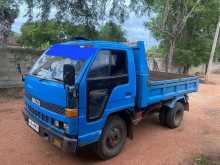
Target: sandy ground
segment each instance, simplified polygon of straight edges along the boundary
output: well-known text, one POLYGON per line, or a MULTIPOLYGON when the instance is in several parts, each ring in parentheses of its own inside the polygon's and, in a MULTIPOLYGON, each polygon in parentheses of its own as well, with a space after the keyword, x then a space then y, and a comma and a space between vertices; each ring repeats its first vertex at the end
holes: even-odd
POLYGON ((40 165, 56 165, 105 164, 118 164, 122 165, 126 164, 135 165, 187 165, 193 164, 192 159, 201 154, 207 155, 213 159, 220 160, 220 75, 212 75, 210 84, 201 84, 198 92, 190 95, 190 112, 185 113, 184 121, 181 127, 173 130, 160 126, 157 117, 153 116, 144 121, 134 129, 134 140, 130 140, 128 139, 124 149, 120 155, 108 161, 100 161, 94 154, 87 150, 83 150, 78 154, 65 153, 56 148, 40 137, 25 125, 21 111, 23 107, 22 99, 4 98, 5 97, 0 98, 0 165, 40 165))

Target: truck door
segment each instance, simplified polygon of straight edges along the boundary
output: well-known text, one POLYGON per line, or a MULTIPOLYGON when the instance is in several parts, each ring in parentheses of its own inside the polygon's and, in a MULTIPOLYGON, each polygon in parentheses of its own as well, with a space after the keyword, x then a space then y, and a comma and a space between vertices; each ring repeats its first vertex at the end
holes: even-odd
POLYGON ((83 118, 80 118, 79 123, 79 141, 82 143, 89 143, 88 139, 89 140, 94 141, 98 138, 105 123, 106 119, 110 113, 116 111, 134 106, 135 90, 135 81, 136 83, 134 64, 131 63, 134 61, 129 58, 129 53, 125 50, 102 49, 104 50, 100 50, 92 64, 85 79, 86 85, 85 98, 86 102, 86 106, 84 112, 83 118))

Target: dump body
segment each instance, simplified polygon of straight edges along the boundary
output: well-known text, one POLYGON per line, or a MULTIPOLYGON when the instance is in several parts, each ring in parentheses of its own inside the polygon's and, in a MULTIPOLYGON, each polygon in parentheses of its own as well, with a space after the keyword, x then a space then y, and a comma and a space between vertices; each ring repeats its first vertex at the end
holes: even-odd
POLYGON ((198 78, 193 76, 189 76, 174 74, 169 74, 161 72, 150 72, 149 83, 148 82, 149 89, 148 100, 144 101, 147 96, 146 97, 146 93, 143 97, 143 102, 151 104, 156 102, 171 99, 178 96, 185 95, 189 93, 194 92, 197 90, 198 84, 198 78))
POLYGON ((149 71, 148 64, 147 56, 145 53, 144 43, 142 42, 138 42, 137 45, 132 48, 134 56, 136 69, 137 84, 136 88, 137 88, 136 105, 137 107, 142 108, 143 108, 155 103, 172 99, 175 99, 176 97, 183 96, 189 93, 197 91, 199 82, 198 77, 171 73, 151 71, 149 71))

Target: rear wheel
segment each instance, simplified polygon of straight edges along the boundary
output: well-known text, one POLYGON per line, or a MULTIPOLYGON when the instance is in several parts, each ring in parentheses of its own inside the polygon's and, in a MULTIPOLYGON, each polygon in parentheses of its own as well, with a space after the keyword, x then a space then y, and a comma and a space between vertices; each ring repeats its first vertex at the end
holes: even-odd
POLYGON ((173 109, 168 110, 167 112, 166 119, 166 123, 168 127, 172 129, 175 128, 179 127, 180 126, 183 119, 184 113, 184 107, 182 103, 178 102, 176 103, 176 107, 173 109))
POLYGON ((167 110, 166 108, 162 107, 159 113, 159 119, 160 123, 162 126, 166 126, 168 124, 166 124, 167 110))
POLYGON ((98 156, 102 159, 109 159, 115 156, 120 153, 126 141, 127 133, 127 128, 126 124, 124 120, 117 116, 114 116, 110 118, 106 124, 106 125, 103 131, 100 141, 98 142, 97 143, 95 149, 96 147, 96 152, 98 156))

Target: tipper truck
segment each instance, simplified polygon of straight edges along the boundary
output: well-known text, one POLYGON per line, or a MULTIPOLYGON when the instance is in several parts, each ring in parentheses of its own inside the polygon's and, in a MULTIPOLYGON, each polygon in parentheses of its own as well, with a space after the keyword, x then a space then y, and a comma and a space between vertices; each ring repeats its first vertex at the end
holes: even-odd
POLYGON ((25 94, 24 99, 25 105, 23 111, 24 118, 28 126, 51 143, 65 151, 74 152, 78 150, 78 148, 89 145, 93 146, 94 150, 101 159, 109 159, 120 153, 123 148, 127 138, 133 138, 133 126, 139 123, 145 116, 154 112, 159 114, 158 116, 160 124, 172 129, 179 127, 183 119, 184 111, 189 111, 189 98, 186 94, 197 91, 199 82, 198 77, 170 73, 150 71, 143 41, 139 41, 134 43, 125 43, 105 41, 97 41, 85 40, 81 38, 80 40, 69 41, 64 43, 55 44, 45 51, 33 66, 29 73, 23 77, 25 94))

